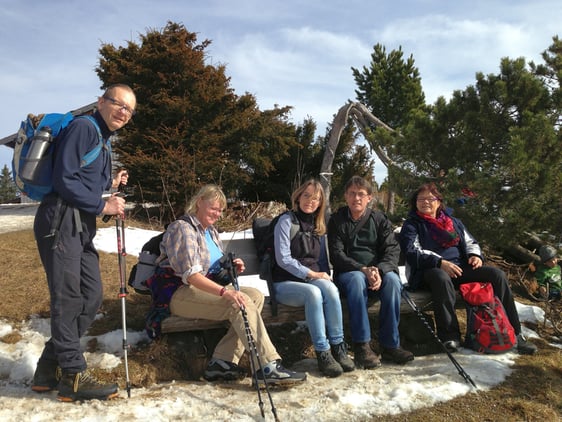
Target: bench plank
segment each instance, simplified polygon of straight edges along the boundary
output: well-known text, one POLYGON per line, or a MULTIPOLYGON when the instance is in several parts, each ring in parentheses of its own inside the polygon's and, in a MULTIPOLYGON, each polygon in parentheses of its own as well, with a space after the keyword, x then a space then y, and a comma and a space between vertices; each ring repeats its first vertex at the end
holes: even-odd
MULTIPOLYGON (((172 315, 168 318, 162 321, 162 333, 203 330, 227 327, 229 321, 214 321, 203 319, 189 319, 172 315)), ((277 316, 273 316, 271 306, 266 297, 265 305, 262 310, 262 319, 266 325, 277 324, 290 322, 305 321, 304 307, 294 307, 278 304, 278 311, 277 316)), ((429 292, 421 291, 409 293, 420 310, 426 311, 431 309, 431 300, 429 292)), ((370 315, 374 315, 378 314, 381 302, 377 301, 369 306, 368 311, 370 315)), ((401 313, 409 313, 413 312, 412 308, 403 300, 401 302, 401 313)), ((348 318, 347 304, 344 298, 342 304, 344 320, 348 318)), ((462 303, 462 301, 457 301, 457 305, 462 303)))
MULTIPOLYGON (((162 333, 203 330, 226 327, 228 326, 228 321, 215 321, 200 319, 189 319, 171 315, 162 322, 162 333)), ((278 304, 278 314, 275 318, 271 314, 271 306, 267 301, 262 311, 262 317, 266 325, 277 323, 281 323, 305 320, 304 307, 292 307, 278 304)))

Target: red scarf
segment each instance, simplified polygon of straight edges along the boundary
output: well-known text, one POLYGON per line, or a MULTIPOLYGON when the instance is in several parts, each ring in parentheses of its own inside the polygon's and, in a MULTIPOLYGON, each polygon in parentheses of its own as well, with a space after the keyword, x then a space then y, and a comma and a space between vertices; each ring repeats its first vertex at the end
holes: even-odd
POLYGON ((429 215, 417 211, 417 215, 423 219, 428 226, 428 230, 432 239, 443 248, 453 247, 458 245, 460 238, 453 225, 453 220, 442 211, 440 211, 438 216, 435 218, 429 215))

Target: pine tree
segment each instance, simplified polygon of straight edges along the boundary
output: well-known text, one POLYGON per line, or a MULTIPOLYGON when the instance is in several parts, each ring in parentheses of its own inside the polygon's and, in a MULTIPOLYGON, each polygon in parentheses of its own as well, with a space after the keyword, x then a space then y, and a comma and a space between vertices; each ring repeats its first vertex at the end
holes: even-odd
POLYGON ((358 88, 355 92, 357 99, 368 107, 372 113, 391 127, 396 129, 403 126, 408 120, 408 116, 410 112, 425 105, 425 98, 421 84, 421 78, 412 55, 405 61, 401 47, 386 54, 386 48, 380 44, 376 44, 371 55, 370 67, 363 66, 362 71, 352 67, 353 75, 358 88))
MULTIPOLYGON (((422 105, 423 93, 417 88, 420 81, 412 60, 403 63, 400 51, 386 55, 382 46, 375 47, 370 69, 364 68, 362 73, 353 69, 359 88, 357 98, 370 106, 374 114, 399 130, 398 136, 378 130, 372 135, 375 141, 385 146, 387 153, 398 166, 389 170, 389 180, 396 191, 407 195, 423 182, 432 181, 438 183, 446 199, 446 206, 452 207, 455 215, 461 217, 469 229, 479 241, 497 248, 506 247, 526 237, 528 232, 549 232, 557 238, 561 237, 562 218, 560 212, 562 193, 562 162, 560 158, 562 110, 562 99, 560 79, 562 64, 562 42, 555 36, 552 45, 543 54, 544 64, 527 64, 524 58, 501 60, 499 74, 487 74, 477 73, 475 84, 454 92, 450 101, 441 97, 432 105, 422 105), (470 190, 476 195, 467 199, 462 190, 470 190)), ((403 205, 398 214, 404 216, 406 203, 402 201, 403 205)))
POLYGON ((420 179, 433 180, 439 170, 443 171, 442 187, 448 199, 448 205, 454 207, 455 214, 463 219, 473 234, 482 241, 498 248, 504 247, 524 238, 528 232, 552 229, 552 223, 559 224, 561 162, 559 154, 554 151, 560 151, 560 134, 551 92, 540 78, 528 70, 524 58, 513 60, 505 58, 501 60, 500 74, 476 74, 476 83, 462 91, 455 91, 450 101, 439 99, 426 116, 419 115, 404 133, 404 142, 400 147, 401 156, 412 163, 420 179), (460 190, 467 187, 475 193, 475 197, 465 202, 460 190))
POLYGON ((292 192, 305 181, 311 178, 318 178, 323 151, 321 141, 314 139, 316 128, 316 123, 310 118, 306 118, 302 124, 297 125, 294 134, 295 144, 288 149, 287 155, 275 164, 275 170, 270 173, 268 177, 256 182, 256 192, 260 192, 259 200, 264 201, 268 201, 272 200, 286 203, 289 207, 292 192))
POLYGON ((272 110, 260 111, 255 98, 248 93, 238 97, 229 85, 230 81, 224 65, 210 65, 206 63, 206 49, 210 44, 209 39, 198 43, 196 34, 188 31, 183 25, 169 22, 162 31, 150 30, 140 37, 140 45, 130 41, 128 46, 117 48, 106 43, 100 50, 100 64, 96 70, 105 87, 117 82, 129 83, 137 95, 138 111, 132 122, 121 131, 119 141, 114 145, 121 163, 129 169, 131 184, 138 186, 144 200, 160 204, 164 213, 170 203, 176 215, 180 213, 191 196, 202 184, 213 183, 220 184, 228 196, 243 199, 255 199, 261 195, 268 196, 268 185, 262 182, 275 172, 277 163, 288 155, 290 149, 296 145, 294 125, 288 123, 287 118, 290 107, 276 107, 272 110))
MULTIPOLYGON (((371 135, 367 140, 371 146, 378 145, 382 146, 386 154, 394 160, 399 161, 399 151, 396 147, 401 143, 399 136, 401 128, 405 126, 416 112, 425 110, 425 97, 421 85, 421 78, 412 55, 405 61, 402 49, 394 50, 387 54, 385 47, 380 44, 376 44, 371 55, 370 67, 363 66, 362 70, 352 68, 353 75, 358 88, 355 92, 358 101, 367 106, 371 113, 397 131, 390 134, 386 129, 372 127, 371 135)), ((391 189, 387 210, 391 215, 396 212, 394 205, 394 192, 401 184, 400 180, 404 175, 394 169, 388 169, 388 178, 391 189)))
POLYGON ((17 191, 16 186, 11 176, 11 173, 7 165, 4 165, 1 172, 0 179, 0 203, 5 203, 15 199, 17 191))

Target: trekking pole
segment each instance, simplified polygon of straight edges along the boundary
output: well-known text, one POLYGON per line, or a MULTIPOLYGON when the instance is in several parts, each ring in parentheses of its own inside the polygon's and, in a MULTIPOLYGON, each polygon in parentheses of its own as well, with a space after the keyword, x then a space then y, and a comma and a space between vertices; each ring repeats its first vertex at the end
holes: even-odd
MULTIPOLYGON (((254 361, 254 356, 262 375, 265 388, 271 406, 271 410, 274 416, 276 422, 279 422, 276 409, 273 402, 266 377, 265 376, 264 370, 250 327, 247 317, 246 311, 244 307, 241 307, 241 311, 243 318, 247 340, 249 347, 251 368, 258 396, 258 402, 262 418, 265 418, 264 406, 258 382, 256 363, 254 361)), ((234 257, 234 253, 228 253, 228 257, 227 268, 230 273, 233 285, 236 291, 240 291, 235 263, 233 263, 234 257)))
POLYGON ((452 354, 446 347, 436 334, 434 330, 431 326, 422 312, 406 290, 402 288, 402 295, 405 300, 412 309, 417 315, 426 327, 431 333, 434 339, 438 342, 462 377, 463 377, 466 382, 471 384, 474 388, 478 388, 469 375, 462 367, 452 354))
POLYGON ((128 368, 128 346, 126 330, 126 301, 127 291, 125 283, 126 273, 126 260, 125 237, 125 231, 124 216, 117 215, 116 218, 117 246, 120 280, 119 297, 121 301, 123 341, 124 358, 126 381, 126 390, 129 399, 131 396, 131 387, 128 368))

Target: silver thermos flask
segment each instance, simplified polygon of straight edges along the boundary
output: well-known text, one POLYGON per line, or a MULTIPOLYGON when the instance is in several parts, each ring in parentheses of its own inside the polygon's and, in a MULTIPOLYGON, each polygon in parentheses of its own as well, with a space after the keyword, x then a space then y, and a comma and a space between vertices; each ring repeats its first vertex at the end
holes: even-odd
POLYGON ((31 183, 37 182, 36 178, 40 177, 42 164, 45 164, 45 160, 41 160, 44 158, 48 160, 47 153, 49 147, 52 141, 52 131, 50 127, 46 126, 37 130, 31 140, 30 148, 24 162, 20 173, 20 177, 24 182, 31 183))

